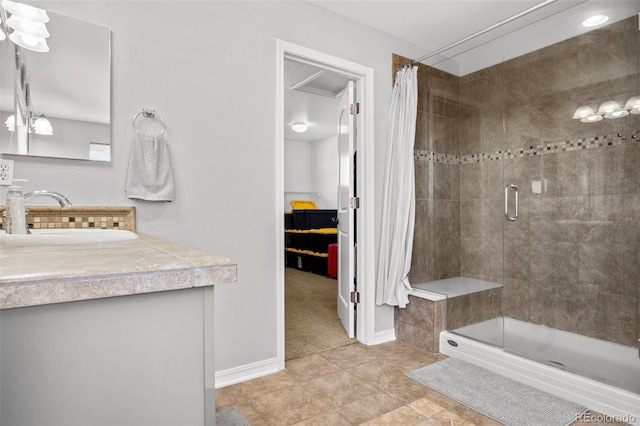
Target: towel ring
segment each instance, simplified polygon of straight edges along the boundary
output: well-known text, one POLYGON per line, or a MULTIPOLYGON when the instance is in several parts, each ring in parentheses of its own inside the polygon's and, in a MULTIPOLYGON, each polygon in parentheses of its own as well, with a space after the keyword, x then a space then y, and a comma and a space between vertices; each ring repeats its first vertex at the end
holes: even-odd
POLYGON ((133 119, 132 124, 133 128, 136 133, 140 133, 136 126, 136 120, 142 113, 143 117, 151 118, 155 118, 159 119, 162 124, 162 128, 159 134, 163 134, 165 130, 165 123, 161 116, 154 111, 156 110, 147 109, 143 109, 143 110, 135 115, 133 119))

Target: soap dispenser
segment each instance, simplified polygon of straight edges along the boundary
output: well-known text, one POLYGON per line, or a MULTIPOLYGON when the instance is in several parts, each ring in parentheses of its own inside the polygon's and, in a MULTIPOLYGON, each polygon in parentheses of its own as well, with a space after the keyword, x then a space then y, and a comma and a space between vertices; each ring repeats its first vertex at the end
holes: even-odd
POLYGON ((6 198, 6 233, 13 234, 27 234, 25 202, 20 186, 16 185, 12 185, 8 187, 8 192, 6 198))

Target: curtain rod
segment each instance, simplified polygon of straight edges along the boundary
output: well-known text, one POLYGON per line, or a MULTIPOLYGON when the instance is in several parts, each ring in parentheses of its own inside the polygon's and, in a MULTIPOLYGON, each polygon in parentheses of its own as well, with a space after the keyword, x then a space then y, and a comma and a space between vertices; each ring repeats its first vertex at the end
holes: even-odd
POLYGON ((510 17, 473 34, 448 45, 431 53, 411 61, 408 65, 414 65, 424 60, 440 54, 445 51, 475 38, 510 22, 535 11, 557 1, 558 0, 547 0, 524 11, 510 17))

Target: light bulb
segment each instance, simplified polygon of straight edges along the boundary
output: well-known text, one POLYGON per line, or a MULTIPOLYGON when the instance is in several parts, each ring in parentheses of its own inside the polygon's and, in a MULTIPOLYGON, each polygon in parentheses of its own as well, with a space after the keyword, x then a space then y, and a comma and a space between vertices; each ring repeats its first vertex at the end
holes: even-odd
POLYGON ((620 107, 617 102, 613 101, 614 100, 610 100, 602 103, 599 108, 598 111, 599 114, 609 114, 615 111, 620 110, 620 107))
POLYGON ((37 45, 40 39, 36 37, 25 34, 22 34, 21 38, 25 44, 32 47, 37 45))
POLYGON ((308 128, 307 124, 305 123, 299 122, 295 122, 297 123, 293 123, 291 127, 293 131, 300 133, 301 133, 305 132, 308 128))
POLYGON ((593 114, 589 116, 581 119, 580 121, 586 123, 591 123, 600 121, 604 118, 601 115, 597 114, 593 114))
POLYGON ((574 114, 573 119, 581 119, 589 116, 594 114, 594 113, 593 109, 589 106, 582 106, 578 108, 577 109, 574 114))
POLYGON ((585 27, 592 27, 600 25, 608 21, 608 16, 598 14, 600 15, 595 15, 588 18, 583 21, 582 24, 585 27))

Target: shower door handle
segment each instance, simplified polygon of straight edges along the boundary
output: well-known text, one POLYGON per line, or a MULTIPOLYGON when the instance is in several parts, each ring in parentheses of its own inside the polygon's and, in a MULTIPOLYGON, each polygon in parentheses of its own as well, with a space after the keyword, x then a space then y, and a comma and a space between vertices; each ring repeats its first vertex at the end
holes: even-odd
POLYGON ((519 207, 518 194, 518 188, 515 184, 505 185, 504 194, 504 210, 505 218, 509 221, 514 221, 518 219, 518 211, 519 207), (514 216, 510 216, 509 211, 509 193, 512 188, 514 191, 514 195, 515 209, 514 216))

